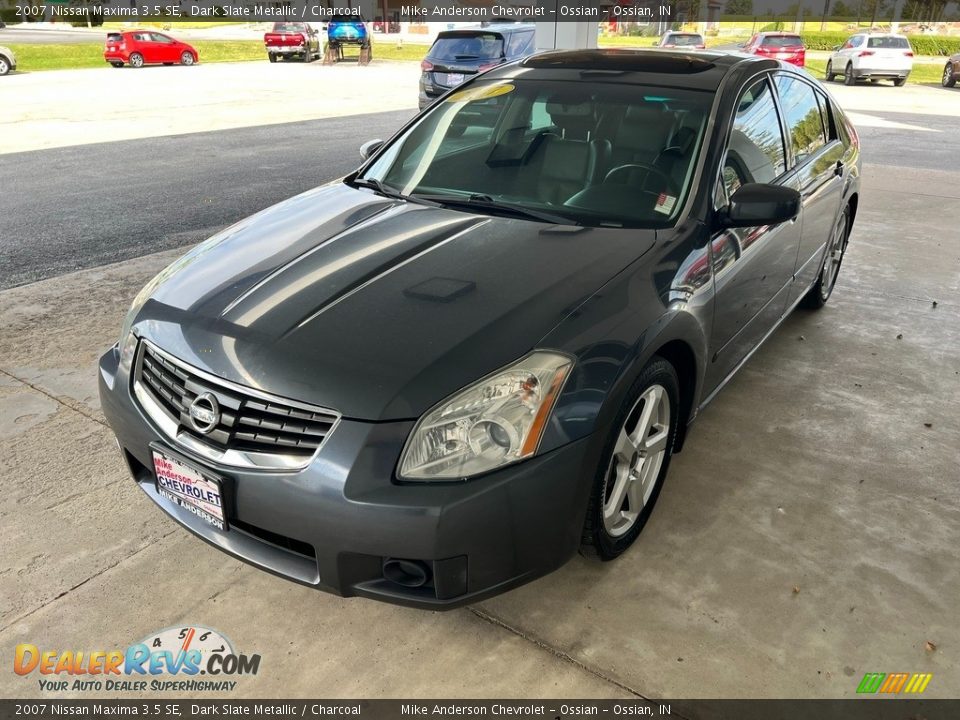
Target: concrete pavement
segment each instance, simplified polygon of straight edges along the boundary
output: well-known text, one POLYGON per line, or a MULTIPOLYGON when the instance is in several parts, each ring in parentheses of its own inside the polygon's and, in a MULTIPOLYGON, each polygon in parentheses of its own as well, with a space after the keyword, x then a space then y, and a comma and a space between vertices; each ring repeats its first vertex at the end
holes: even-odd
POLYGON ((10 74, 0 86, 0 106, 5 109, 0 119, 0 154, 114 141, 201 132, 397 110, 416 111, 419 70, 417 63, 378 61, 362 67, 350 62, 327 67, 319 63, 288 63, 248 62, 204 64, 202 56, 199 66, 154 66, 137 69, 111 67, 10 74))
MULTIPOLYGON (((115 340, 124 310, 139 286, 181 251, 170 251, 0 291, 0 547, 0 648, 26 642, 60 648, 97 649, 126 645, 170 624, 203 623, 225 632, 243 651, 263 654, 261 673, 238 687, 240 696, 436 697, 447 696, 850 697, 865 671, 933 672, 926 696, 956 697, 960 684, 957 539, 960 528, 960 487, 957 483, 960 388, 960 261, 951 207, 960 199, 960 173, 949 164, 958 139, 938 129, 940 168, 930 170, 869 149, 891 133, 905 150, 924 132, 901 128, 861 128, 868 160, 859 215, 835 295, 821 313, 799 312, 788 320, 702 415, 672 469, 656 511, 636 547, 615 563, 597 564, 578 557, 554 575, 471 608, 438 615, 323 595, 259 572, 211 549, 162 516, 128 479, 100 415, 95 389, 95 357, 115 340)), ((37 696, 36 680, 0 672, 0 694, 5 697, 37 696)), ((907 106, 897 110, 922 126, 926 121, 907 106)))

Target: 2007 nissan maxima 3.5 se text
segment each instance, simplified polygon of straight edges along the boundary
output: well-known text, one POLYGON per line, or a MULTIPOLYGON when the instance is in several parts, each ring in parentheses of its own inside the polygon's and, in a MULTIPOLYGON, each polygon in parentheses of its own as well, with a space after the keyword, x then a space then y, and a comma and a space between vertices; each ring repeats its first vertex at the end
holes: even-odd
POLYGON ((423 607, 453 607, 503 591, 557 568, 579 549, 608 560, 627 550, 647 521, 689 424, 712 396, 798 303, 821 307, 831 294, 859 205, 858 135, 834 100, 804 71, 770 59, 707 52, 559 51, 498 67, 446 95, 384 143, 367 143, 360 171, 269 208, 219 233, 163 270, 136 297, 117 344, 100 359, 101 403, 135 481, 162 510, 207 542, 265 570, 320 589, 423 607))

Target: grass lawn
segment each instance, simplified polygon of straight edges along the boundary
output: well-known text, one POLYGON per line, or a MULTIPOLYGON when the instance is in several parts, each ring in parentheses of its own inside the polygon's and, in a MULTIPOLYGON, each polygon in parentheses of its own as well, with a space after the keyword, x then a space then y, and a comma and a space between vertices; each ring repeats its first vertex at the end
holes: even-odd
MULTIPOLYGON (((26 72, 42 70, 92 68, 105 67, 102 42, 94 43, 60 44, 41 45, 37 44, 10 44, 17 57, 19 70, 26 72)), ((213 40, 198 40, 191 43, 199 52, 201 63, 259 60, 267 61, 266 54, 262 41, 252 40, 226 41, 213 40)), ((392 43, 385 42, 374 44, 374 59, 420 61, 426 53, 427 46, 407 45, 399 47, 392 43)), ((348 47, 344 52, 348 58, 356 56, 357 50, 348 47)))

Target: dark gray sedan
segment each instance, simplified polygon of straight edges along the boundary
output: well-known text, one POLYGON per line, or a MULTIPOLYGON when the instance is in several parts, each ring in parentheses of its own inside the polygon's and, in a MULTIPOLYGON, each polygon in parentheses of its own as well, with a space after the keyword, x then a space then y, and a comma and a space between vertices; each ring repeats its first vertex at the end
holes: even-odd
POLYGON ((272 573, 327 591, 431 608, 458 606, 509 589, 557 568, 580 549, 606 560, 625 552, 643 528, 664 485, 669 463, 698 413, 795 306, 821 307, 830 297, 859 206, 860 166, 857 134, 836 102, 805 71, 766 58, 705 52, 611 51, 550 52, 492 70, 443 96, 386 142, 367 143, 361 170, 243 220, 198 246, 158 275, 135 299, 117 344, 100 359, 101 402, 134 479, 158 508, 211 544, 272 573))

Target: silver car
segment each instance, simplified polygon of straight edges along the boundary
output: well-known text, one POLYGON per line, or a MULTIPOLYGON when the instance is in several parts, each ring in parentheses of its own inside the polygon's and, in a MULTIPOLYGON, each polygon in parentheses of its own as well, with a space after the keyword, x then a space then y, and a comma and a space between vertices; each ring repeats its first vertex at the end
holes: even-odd
POLYGON ((17 66, 16 57, 12 50, 4 46, 0 46, 0 76, 8 75, 11 70, 15 70, 17 66))

